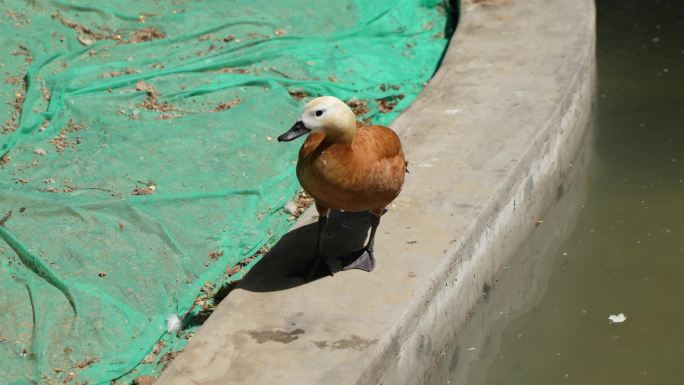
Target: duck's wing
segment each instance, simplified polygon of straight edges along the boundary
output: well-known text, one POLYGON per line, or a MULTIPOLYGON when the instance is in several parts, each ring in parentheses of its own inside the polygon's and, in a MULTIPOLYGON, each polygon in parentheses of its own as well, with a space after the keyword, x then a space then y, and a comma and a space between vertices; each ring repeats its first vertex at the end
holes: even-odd
POLYGON ((369 186, 369 195, 374 196, 380 204, 373 208, 381 209, 398 195, 403 185, 406 171, 406 163, 400 140, 396 133, 387 127, 379 126, 368 126, 359 130, 353 144, 354 157, 359 169, 365 170, 356 175, 356 182, 363 186, 369 186))
POLYGON ((305 158, 315 150, 317 149, 320 144, 323 140, 325 136, 323 133, 310 133, 307 137, 305 141, 302 145, 300 149, 299 156, 299 161, 305 158))
POLYGON ((366 158, 366 161, 375 163, 376 162, 388 161, 392 160, 405 165, 404 155, 399 137, 394 131, 387 127, 376 125, 372 125, 359 128, 357 132, 357 137, 354 141, 354 151, 366 158))

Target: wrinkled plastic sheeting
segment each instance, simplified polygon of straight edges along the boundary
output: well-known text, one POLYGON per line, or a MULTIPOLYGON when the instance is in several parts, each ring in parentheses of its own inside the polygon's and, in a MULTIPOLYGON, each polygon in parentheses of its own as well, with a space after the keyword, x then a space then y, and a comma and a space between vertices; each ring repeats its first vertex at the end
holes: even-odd
POLYGON ((166 316, 186 312, 207 282, 226 281, 226 269, 250 256, 288 229, 292 222, 281 208, 299 189, 293 172, 298 145, 277 143, 274 139, 294 122, 308 97, 329 94, 354 102, 359 118, 386 124, 409 104, 434 72, 447 42, 443 33, 449 28, 445 7, 437 1, 413 0, 331 1, 189 1, 121 0, 114 2, 48 0, 0 1, 2 41, 0 98, 7 107, 0 112, 0 212, 5 226, 0 228, 0 383, 104 383, 125 376, 154 373, 160 367, 160 338, 168 348, 183 346, 185 339, 166 335, 166 316))

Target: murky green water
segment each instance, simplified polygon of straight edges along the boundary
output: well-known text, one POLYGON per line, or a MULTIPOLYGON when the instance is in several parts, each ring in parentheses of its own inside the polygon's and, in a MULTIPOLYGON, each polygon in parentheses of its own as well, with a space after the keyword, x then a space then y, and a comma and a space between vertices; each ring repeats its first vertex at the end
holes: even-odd
POLYGON ((598 0, 598 106, 595 126, 563 200, 546 214, 544 222, 522 248, 482 306, 453 342, 427 384, 545 385, 552 384, 684 384, 684 0, 598 0), (628 317, 623 323, 609 324, 608 315, 622 313, 628 317))

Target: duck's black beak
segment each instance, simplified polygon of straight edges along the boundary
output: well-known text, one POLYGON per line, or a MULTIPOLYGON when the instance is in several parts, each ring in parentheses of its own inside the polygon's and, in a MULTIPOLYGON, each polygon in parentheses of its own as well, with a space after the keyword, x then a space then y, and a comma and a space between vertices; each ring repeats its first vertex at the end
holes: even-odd
POLYGON ((305 127, 301 120, 295 123, 289 130, 278 137, 278 141, 282 142, 283 141, 290 141, 295 139, 310 132, 311 130, 305 127))

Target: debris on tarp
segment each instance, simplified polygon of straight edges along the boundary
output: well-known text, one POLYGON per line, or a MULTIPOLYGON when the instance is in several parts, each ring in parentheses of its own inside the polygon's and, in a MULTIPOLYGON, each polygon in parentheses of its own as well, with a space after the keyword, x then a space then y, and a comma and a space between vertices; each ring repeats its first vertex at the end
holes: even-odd
POLYGON ((182 330, 183 324, 181 320, 177 314, 172 314, 168 316, 167 321, 167 332, 170 333, 178 333, 182 330))

